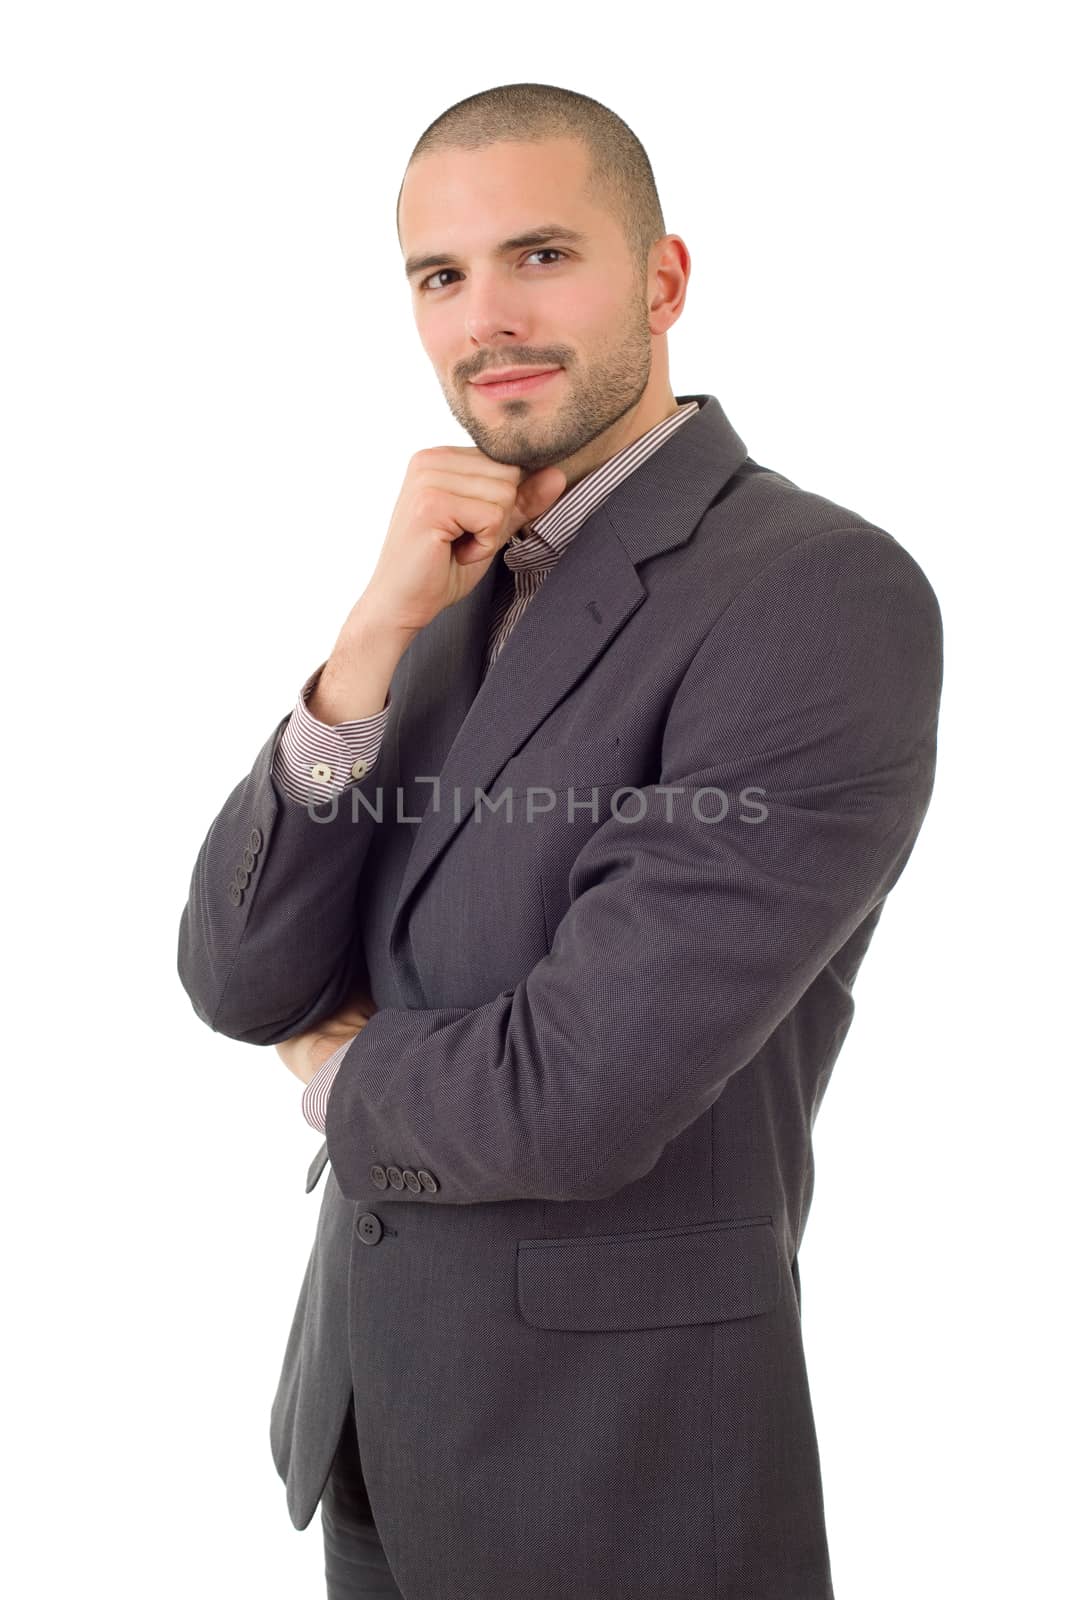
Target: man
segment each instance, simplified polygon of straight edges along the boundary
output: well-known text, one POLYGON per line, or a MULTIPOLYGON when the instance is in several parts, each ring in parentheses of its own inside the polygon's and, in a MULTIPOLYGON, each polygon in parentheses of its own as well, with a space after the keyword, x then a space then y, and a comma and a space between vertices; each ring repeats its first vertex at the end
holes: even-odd
POLYGON ((648 159, 629 128, 598 102, 552 86, 519 84, 470 97, 432 123, 408 162, 397 217, 418 331, 448 403, 474 445, 421 450, 412 458, 373 574, 318 668, 211 825, 195 865, 179 938, 179 974, 199 1016, 232 1039, 275 1047, 303 1083, 305 1115, 327 1135, 307 1185, 331 1165, 271 1418, 271 1446, 295 1527, 306 1528, 322 1498, 328 1593, 440 1600, 828 1600, 832 1595, 817 1447, 801 1338, 798 1251, 813 1194, 811 1127, 853 1014, 852 981, 919 831, 932 791, 942 666, 940 607, 919 565, 886 530, 754 462, 714 396, 672 394, 665 337, 684 307, 690 257, 679 235, 666 235, 648 159))

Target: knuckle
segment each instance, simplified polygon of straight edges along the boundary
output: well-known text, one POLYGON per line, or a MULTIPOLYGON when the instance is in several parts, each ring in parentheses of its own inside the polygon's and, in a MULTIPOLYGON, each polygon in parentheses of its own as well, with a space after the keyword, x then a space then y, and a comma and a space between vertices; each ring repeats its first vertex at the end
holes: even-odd
POLYGON ((438 496, 439 492, 429 485, 421 485, 416 487, 411 500, 411 509, 414 516, 423 519, 431 517, 438 505, 438 496))

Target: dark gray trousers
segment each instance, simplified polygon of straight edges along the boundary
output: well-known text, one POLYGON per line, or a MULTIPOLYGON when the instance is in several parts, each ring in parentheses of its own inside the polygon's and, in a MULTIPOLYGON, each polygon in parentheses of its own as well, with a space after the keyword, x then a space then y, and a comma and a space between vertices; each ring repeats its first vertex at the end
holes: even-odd
POLYGON ((360 1465, 353 1403, 351 1398, 338 1446, 320 1504, 324 1544, 326 1588, 327 1600, 403 1600, 402 1592, 393 1577, 377 1533, 360 1465))

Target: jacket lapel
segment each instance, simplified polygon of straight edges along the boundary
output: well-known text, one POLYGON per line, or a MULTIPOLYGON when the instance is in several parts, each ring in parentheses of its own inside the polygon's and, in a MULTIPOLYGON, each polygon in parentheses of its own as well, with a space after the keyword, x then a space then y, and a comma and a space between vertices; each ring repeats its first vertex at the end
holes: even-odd
POLYGON ((483 683, 481 677, 497 578, 511 581, 499 551, 490 570, 464 600, 444 609, 405 651, 406 674, 399 692, 404 707, 399 730, 402 794, 406 817, 420 817, 395 901, 389 933, 389 950, 401 981, 419 1005, 418 978, 405 940, 413 899, 427 875, 474 808, 475 789, 488 790, 499 771, 594 662, 647 597, 636 568, 640 562, 686 541, 711 501, 746 458, 746 449, 713 396, 682 396, 701 400, 701 408, 587 518, 560 562, 550 570, 533 602, 517 623, 483 683))

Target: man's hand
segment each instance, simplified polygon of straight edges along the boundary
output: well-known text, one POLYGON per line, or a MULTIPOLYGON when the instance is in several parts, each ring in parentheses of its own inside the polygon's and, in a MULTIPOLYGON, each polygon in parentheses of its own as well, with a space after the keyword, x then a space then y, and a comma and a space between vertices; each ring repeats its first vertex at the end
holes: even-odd
POLYGON ((568 488, 565 469, 551 464, 534 472, 492 460, 475 446, 439 446, 420 450, 411 458, 374 571, 357 604, 361 617, 374 617, 377 627, 395 635, 416 634, 446 607, 466 597, 488 570, 495 553, 527 522, 543 514, 568 488))
POLYGON ((275 1047, 286 1066, 306 1085, 327 1059, 346 1041, 357 1036, 378 1008, 370 997, 360 994, 351 999, 332 1017, 316 1025, 314 1029, 287 1039, 275 1047))

